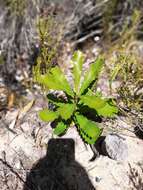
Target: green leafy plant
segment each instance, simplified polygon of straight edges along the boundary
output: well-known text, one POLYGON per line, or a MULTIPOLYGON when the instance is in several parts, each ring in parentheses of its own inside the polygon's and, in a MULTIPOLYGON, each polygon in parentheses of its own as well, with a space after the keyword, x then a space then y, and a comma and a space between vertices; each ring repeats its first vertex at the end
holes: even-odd
POLYGON ((72 71, 73 77, 73 87, 72 89, 64 74, 58 66, 54 67, 49 70, 45 74, 41 74, 40 71, 36 73, 36 79, 39 83, 43 85, 49 89, 56 90, 64 92, 64 96, 58 97, 50 92, 47 96, 48 101, 54 105, 53 110, 48 109, 44 109, 38 113, 42 120, 46 122, 54 122, 56 126, 54 129, 54 134, 61 135, 65 133, 70 126, 75 125, 81 136, 84 141, 89 144, 94 144, 95 142, 102 133, 102 129, 99 127, 98 120, 101 116, 107 117, 114 116, 118 111, 117 107, 116 107, 111 99, 103 98, 100 92, 92 92, 92 86, 96 83, 104 61, 102 58, 98 58, 94 63, 90 64, 89 69, 84 75, 84 77, 82 77, 84 58, 82 52, 76 51, 73 56, 71 63, 73 67, 72 71))

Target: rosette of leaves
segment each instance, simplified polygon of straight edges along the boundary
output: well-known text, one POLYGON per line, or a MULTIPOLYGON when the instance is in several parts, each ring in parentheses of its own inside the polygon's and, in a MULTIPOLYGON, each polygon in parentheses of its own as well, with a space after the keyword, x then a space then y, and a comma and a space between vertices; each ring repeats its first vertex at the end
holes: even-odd
POLYGON ((99 74, 101 70, 104 60, 99 57, 94 63, 90 64, 88 72, 83 73, 84 56, 81 51, 76 51, 74 54, 71 62, 73 66, 72 72, 73 76, 73 89, 70 85, 64 74, 58 66, 51 68, 46 74, 42 74, 38 73, 36 77, 38 82, 49 89, 63 91, 65 95, 64 97, 58 97, 50 93, 47 95, 48 101, 54 105, 54 109, 52 110, 48 109, 44 109, 38 113, 42 120, 46 122, 52 122, 56 123, 54 130, 54 134, 59 135, 65 134, 69 127, 75 125, 80 135, 85 142, 89 144, 94 144, 101 134, 103 130, 99 126, 98 122, 95 119, 103 116, 106 117, 114 116, 117 113, 118 109, 113 103, 111 99, 103 98, 98 92, 94 93, 91 89, 93 85, 98 79, 99 74), (94 122, 90 117, 90 112, 95 117, 94 122))

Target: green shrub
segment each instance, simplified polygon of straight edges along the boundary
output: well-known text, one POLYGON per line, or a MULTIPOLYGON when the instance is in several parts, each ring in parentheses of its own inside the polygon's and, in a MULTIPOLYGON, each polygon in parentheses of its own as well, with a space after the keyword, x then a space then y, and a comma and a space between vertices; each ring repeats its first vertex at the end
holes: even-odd
POLYGON ((143 96, 142 91, 143 85, 142 80, 143 82, 143 68, 142 63, 139 62, 139 60, 136 55, 130 52, 126 53, 118 53, 118 55, 115 59, 114 57, 113 70, 111 71, 110 84, 112 90, 112 83, 113 81, 118 79, 120 81, 120 85, 117 90, 117 91, 120 101, 125 109, 125 110, 132 111, 141 112, 143 105, 143 96))
POLYGON ((44 74, 41 74, 38 70, 35 74, 36 81, 45 87, 49 89, 56 90, 64 92, 64 97, 58 97, 50 92, 47 96, 49 103, 52 103, 54 106, 53 110, 47 109, 40 111, 39 115, 42 120, 46 122, 53 122, 57 125, 54 129, 54 134, 61 135, 65 133, 69 127, 74 124, 79 132, 80 135, 85 142, 89 144, 94 144, 95 142, 101 134, 103 130, 99 126, 98 122, 98 118, 102 117, 102 116, 106 117, 110 117, 115 115, 118 111, 117 107, 116 107, 111 99, 105 98, 102 97, 101 93, 92 91, 92 86, 96 83, 104 61, 102 58, 98 58, 94 63, 90 64, 89 69, 84 75, 84 77, 82 77, 84 58, 82 52, 78 51, 74 53, 71 63, 73 67, 72 71, 73 77, 73 87, 72 89, 61 69, 57 66, 52 68, 44 74), (90 114, 95 116, 90 118, 90 114))
POLYGON ((36 71, 37 70, 41 70, 42 73, 44 73, 48 71, 54 65, 58 64, 58 58, 62 50, 62 37, 63 33, 62 28, 63 28, 62 24, 58 22, 56 18, 52 15, 49 15, 44 17, 40 16, 37 21, 37 31, 39 39, 40 51, 37 58, 36 63, 37 63, 33 70, 34 74, 36 71))

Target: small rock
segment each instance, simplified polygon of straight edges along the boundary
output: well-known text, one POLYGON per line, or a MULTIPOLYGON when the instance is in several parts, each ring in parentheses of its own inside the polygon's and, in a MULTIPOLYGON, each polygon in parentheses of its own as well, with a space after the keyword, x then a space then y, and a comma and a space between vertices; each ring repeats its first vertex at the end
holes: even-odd
POLYGON ((95 180, 98 184, 102 179, 101 177, 97 177, 96 175, 95 180))
POLYGON ((116 134, 110 134, 106 136, 104 142, 103 140, 102 148, 103 152, 111 158, 115 160, 125 160, 127 158, 128 154, 128 148, 126 143, 125 143, 123 138, 116 134))

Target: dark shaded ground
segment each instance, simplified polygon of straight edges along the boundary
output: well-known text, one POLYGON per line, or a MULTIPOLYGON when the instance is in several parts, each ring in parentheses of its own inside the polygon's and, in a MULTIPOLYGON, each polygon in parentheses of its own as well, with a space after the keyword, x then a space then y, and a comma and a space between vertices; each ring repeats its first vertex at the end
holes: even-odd
POLYGON ((73 140, 71 139, 51 139, 48 144, 47 155, 39 161, 36 165, 34 165, 27 177, 23 190, 95 190, 95 189, 91 183, 89 178, 85 170, 75 159, 75 144, 73 140))

